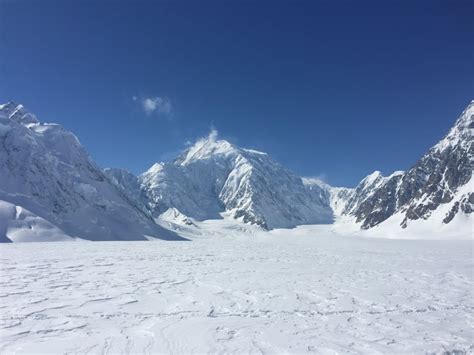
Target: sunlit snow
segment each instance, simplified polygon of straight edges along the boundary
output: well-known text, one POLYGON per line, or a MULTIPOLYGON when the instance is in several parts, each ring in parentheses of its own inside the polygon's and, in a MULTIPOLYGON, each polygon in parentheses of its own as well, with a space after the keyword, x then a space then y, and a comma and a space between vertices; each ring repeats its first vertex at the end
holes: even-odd
POLYGON ((1 354, 38 352, 111 354, 128 353, 365 353, 424 353, 450 351, 473 351, 473 241, 427 241, 348 238, 335 235, 324 226, 262 232, 258 229, 221 220, 200 224, 203 234, 188 242, 97 242, 2 244, 0 248, 2 271, 0 276, 1 322, 0 350, 1 354))

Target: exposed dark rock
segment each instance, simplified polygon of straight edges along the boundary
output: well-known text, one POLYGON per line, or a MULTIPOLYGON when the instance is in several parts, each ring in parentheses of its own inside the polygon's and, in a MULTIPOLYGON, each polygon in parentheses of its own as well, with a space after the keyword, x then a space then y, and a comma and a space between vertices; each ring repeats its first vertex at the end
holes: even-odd
MULTIPOLYGON (((474 145, 473 141, 474 113, 474 103, 471 102, 445 138, 428 151, 414 166, 404 173, 388 177, 370 175, 372 184, 367 187, 367 178, 362 181, 348 200, 343 213, 355 216, 357 222, 361 222, 361 228, 367 229, 379 224, 398 212, 402 212, 405 216, 401 224, 404 229, 408 225, 410 220, 426 219, 442 204, 452 202, 461 187, 467 184, 471 180, 473 168, 474 145)), ((443 222, 448 224, 458 212, 471 213, 473 209, 473 193, 470 193, 464 200, 455 202, 443 222)))

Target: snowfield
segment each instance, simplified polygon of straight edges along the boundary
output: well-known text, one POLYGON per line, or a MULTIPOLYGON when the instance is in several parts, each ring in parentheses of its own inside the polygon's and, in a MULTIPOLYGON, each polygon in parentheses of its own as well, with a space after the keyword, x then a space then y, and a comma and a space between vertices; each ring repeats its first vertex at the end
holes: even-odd
POLYGON ((306 230, 279 230, 263 233, 256 230, 245 233, 231 232, 227 235, 204 233, 191 241, 173 242, 69 242, 1 244, 0 307, 0 353, 130 354, 135 353, 323 353, 442 353, 446 351, 474 352, 474 310, 473 241, 396 240, 340 237, 330 233, 322 226, 306 230))

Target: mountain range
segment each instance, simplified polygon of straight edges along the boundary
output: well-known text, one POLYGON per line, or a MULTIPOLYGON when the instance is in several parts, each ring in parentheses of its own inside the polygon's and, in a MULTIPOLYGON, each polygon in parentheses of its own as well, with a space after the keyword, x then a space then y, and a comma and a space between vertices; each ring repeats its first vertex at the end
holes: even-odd
POLYGON ((473 160, 474 100, 462 113, 446 136, 436 144, 407 171, 398 171, 386 177, 377 171, 367 176, 354 188, 333 187, 319 180, 299 177, 274 160, 266 153, 239 147, 219 138, 215 131, 197 141, 171 162, 155 164, 138 177, 123 169, 102 169, 93 160, 74 134, 56 124, 41 122, 22 105, 12 102, 0 106, 0 242, 74 240, 149 240, 154 239, 183 240, 176 229, 165 228, 162 219, 171 220, 177 225, 198 227, 201 221, 225 218, 267 230, 311 224, 339 225, 343 222, 358 230, 375 230, 379 232, 410 231, 415 237, 419 229, 436 232, 446 227, 453 234, 472 235, 472 214, 474 207, 474 190, 472 184, 473 160))

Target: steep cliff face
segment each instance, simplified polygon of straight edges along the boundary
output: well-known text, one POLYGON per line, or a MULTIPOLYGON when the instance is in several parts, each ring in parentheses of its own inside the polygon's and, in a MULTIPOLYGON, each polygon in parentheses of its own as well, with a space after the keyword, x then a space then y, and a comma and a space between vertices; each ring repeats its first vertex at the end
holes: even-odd
POLYGON ((403 219, 400 227, 405 228, 414 220, 429 219, 433 211, 444 205, 449 204, 450 209, 443 219, 443 223, 449 223, 458 213, 465 214, 471 214, 474 208, 474 191, 471 178, 474 167, 473 163, 474 149, 473 141, 474 125, 474 102, 471 102, 458 119, 447 135, 427 152, 412 168, 405 172, 398 172, 388 177, 384 177, 378 172, 372 174, 365 178, 347 198, 342 213, 355 216, 363 229, 368 229, 381 223, 396 213, 403 213, 403 219))

